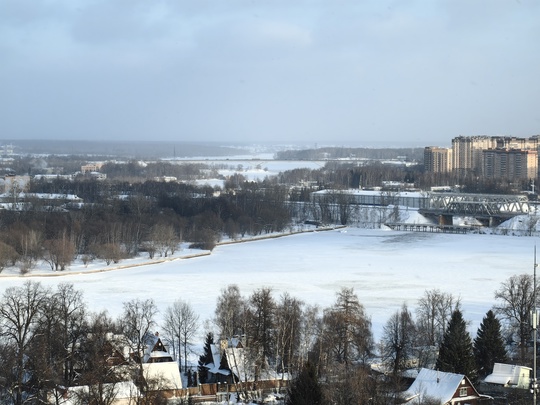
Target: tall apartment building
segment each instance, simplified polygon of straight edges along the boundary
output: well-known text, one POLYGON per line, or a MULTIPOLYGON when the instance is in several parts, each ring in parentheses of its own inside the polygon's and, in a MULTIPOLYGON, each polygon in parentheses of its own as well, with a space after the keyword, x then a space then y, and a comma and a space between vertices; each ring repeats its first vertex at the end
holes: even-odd
POLYGON ((505 149, 510 149, 533 150, 537 150, 540 145, 539 142, 539 136, 537 135, 527 138, 505 137, 497 136, 499 137, 494 137, 496 144, 496 148, 505 149))
POLYGON ((536 179, 538 171, 538 150, 508 149, 490 149, 483 151, 483 175, 488 178, 503 178, 512 181, 526 179, 536 179))
POLYGON ((444 173, 452 171, 452 149, 430 146, 432 147, 424 147, 424 168, 426 172, 444 173))
POLYGON ((452 166, 453 170, 463 173, 472 172, 477 174, 481 174, 483 161, 482 151, 486 149, 493 149, 497 147, 497 142, 495 137, 483 136, 474 136, 470 137, 462 136, 452 139, 452 149, 453 153, 452 166))
POLYGON ((539 135, 528 138, 505 137, 499 136, 474 136, 470 137, 460 136, 452 139, 452 146, 453 156, 452 169, 463 174, 471 172, 477 175, 482 175, 492 178, 505 178, 513 180, 518 179, 536 178, 538 174, 538 161, 539 135))
POLYGON ((540 135, 527 138, 496 136, 458 136, 452 140, 452 148, 426 147, 424 151, 424 167, 427 172, 442 172, 453 171, 463 175, 471 173, 492 178, 503 178, 511 180, 538 178, 539 161, 540 135))

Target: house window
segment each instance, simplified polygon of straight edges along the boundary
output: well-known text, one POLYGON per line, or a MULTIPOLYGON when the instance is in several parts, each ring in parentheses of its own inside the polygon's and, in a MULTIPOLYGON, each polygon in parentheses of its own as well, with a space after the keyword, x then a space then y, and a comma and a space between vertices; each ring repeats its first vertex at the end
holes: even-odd
POLYGON ((460 397, 468 396, 467 395, 467 387, 464 387, 460 388, 460 397))

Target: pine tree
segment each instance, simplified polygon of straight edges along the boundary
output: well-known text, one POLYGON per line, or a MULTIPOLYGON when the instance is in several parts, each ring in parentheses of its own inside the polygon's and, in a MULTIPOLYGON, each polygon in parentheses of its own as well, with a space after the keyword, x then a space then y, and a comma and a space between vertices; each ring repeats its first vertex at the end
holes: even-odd
POLYGON ((469 379, 474 380, 476 377, 476 368, 471 337, 467 330, 467 327, 460 310, 456 309, 453 313, 439 350, 439 355, 436 364, 436 368, 442 371, 466 375, 469 379))
POLYGON ((204 366, 213 362, 213 358, 212 354, 211 345, 214 344, 214 340, 213 333, 209 332, 206 337, 203 354, 199 357, 198 366, 198 370, 199 382, 202 384, 207 382, 208 376, 208 369, 204 366))
POLYGON ((318 405, 322 404, 322 391, 318 379, 315 367, 308 363, 307 363, 302 370, 296 379, 292 381, 288 391, 288 397, 286 403, 288 405, 318 405))
POLYGON ((508 360, 503 338, 501 334, 501 326, 500 322, 496 317, 492 310, 489 310, 483 320, 477 332, 473 345, 473 349, 479 375, 483 377, 491 373, 495 362, 504 363, 508 360))

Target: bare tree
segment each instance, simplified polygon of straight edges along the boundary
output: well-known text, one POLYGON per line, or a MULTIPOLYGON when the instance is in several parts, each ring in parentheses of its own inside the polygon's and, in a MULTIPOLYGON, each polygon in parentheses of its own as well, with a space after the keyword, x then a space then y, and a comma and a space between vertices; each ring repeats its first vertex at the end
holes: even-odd
POLYGON ((123 303, 124 310, 118 321, 121 330, 130 342, 132 351, 135 355, 135 359, 139 365, 139 376, 143 392, 146 391, 143 376, 143 368, 142 364, 147 342, 149 338, 152 334, 151 330, 156 324, 154 319, 158 311, 153 299, 142 300, 137 298, 123 303))
POLYGON ((76 376, 75 367, 80 340, 87 333, 87 324, 85 306, 82 300, 82 293, 74 289, 72 284, 60 283, 54 293, 48 295, 42 304, 42 313, 39 324, 36 330, 36 337, 31 344, 31 354, 28 358, 28 364, 32 366, 31 376, 39 387, 52 395, 59 404, 65 389, 73 385, 76 376))
POLYGON ((245 318, 243 315, 245 303, 240 293, 239 287, 236 285, 230 285, 221 290, 221 294, 217 299, 214 322, 219 327, 219 335, 221 339, 227 339, 240 334, 244 334, 244 322, 245 318))
POLYGON ((453 311, 459 308, 460 302, 459 298, 455 298, 452 294, 443 292, 437 289, 425 290, 423 297, 420 298, 416 309, 416 325, 417 329, 418 351, 419 366, 424 367, 432 367, 435 360, 436 351, 441 343, 453 311))
POLYGON ((128 236, 130 237, 131 241, 132 248, 129 250, 134 254, 138 252, 140 243, 141 243, 144 226, 143 221, 144 216, 148 214, 152 209, 152 205, 149 197, 145 196, 141 194, 134 194, 129 197, 128 202, 129 207, 132 214, 135 220, 133 224, 132 229, 128 236))
MULTIPOLYGON (((320 315, 320 308, 315 305, 309 305, 304 308, 302 316, 301 331, 298 353, 299 358, 298 363, 298 373, 302 368, 308 361, 308 356, 310 351, 317 347, 316 343, 322 330, 322 319, 320 315)), ((315 366, 319 367, 316 363, 315 366)))
POLYGON ((193 343, 192 340, 197 332, 199 316, 195 312, 189 303, 177 299, 173 304, 166 309, 164 318, 165 320, 165 329, 167 333, 172 339, 174 349, 177 354, 180 367, 182 371, 181 362, 182 357, 180 354, 183 350, 184 372, 187 372, 187 358, 188 352, 193 343))
POLYGON ((397 377, 401 371, 411 367, 410 361, 413 359, 416 340, 416 327, 412 315, 407 306, 403 304, 402 308, 394 313, 387 322, 383 330, 383 335, 381 344, 383 359, 392 371, 393 376, 397 377))
POLYGON ((367 368, 363 367, 348 367, 344 364, 337 364, 334 369, 334 380, 332 383, 323 385, 324 403, 339 405, 364 404, 384 404, 397 403, 388 399, 384 398, 379 391, 379 384, 377 379, 372 378, 367 368))
POLYGON ((58 285, 54 298, 59 319, 59 335, 55 338, 60 341, 63 349, 64 369, 64 384, 69 385, 74 382, 75 374, 74 368, 75 364, 74 355, 79 338, 84 335, 87 329, 86 320, 86 305, 83 299, 83 292, 75 289, 72 283, 62 283, 58 285))
POLYGON ((350 194, 347 190, 337 190, 336 193, 336 203, 339 210, 339 217, 341 225, 345 225, 349 222, 351 215, 353 211, 354 196, 350 194))
POLYGON ((530 315, 534 309, 535 305, 534 298, 534 283, 533 276, 528 274, 521 274, 512 276, 501 284, 501 287, 495 293, 495 297, 499 302, 494 308, 497 313, 507 322, 512 330, 517 336, 519 340, 520 354, 520 360, 524 361, 526 358, 527 342, 530 338, 532 329, 530 319, 530 315))
POLYGON ((283 373, 288 372, 292 366, 298 354, 300 343, 301 330, 302 310, 303 303, 286 293, 284 293, 276 307, 275 318, 276 359, 279 361, 279 367, 283 373))
POLYGON ((180 242, 180 238, 176 234, 174 229, 172 225, 160 223, 153 226, 151 232, 150 239, 152 240, 151 244, 162 257, 166 257, 170 254, 174 254, 180 242))
POLYGON ((255 365, 256 375, 261 370, 265 369, 268 361, 274 359, 275 351, 275 337, 274 333, 275 323, 275 311, 276 305, 271 292, 271 288, 262 288, 253 292, 249 299, 247 319, 248 318, 247 330, 250 352, 253 358, 255 365))
POLYGON ((417 323, 422 344, 429 346, 438 346, 441 342, 451 315, 455 309, 459 308, 460 300, 455 298, 452 294, 442 292, 436 288, 431 290, 426 290, 423 297, 419 299, 416 311, 417 323))
POLYGON ((323 321, 324 328, 323 333, 323 337, 324 345, 330 353, 333 361, 339 363, 349 366, 354 362, 365 362, 373 347, 373 338, 371 330, 371 320, 367 315, 363 306, 354 292, 352 288, 343 288, 337 294, 337 298, 336 302, 332 307, 325 310, 323 321))
POLYGON ((17 250, 20 255, 20 269, 23 274, 34 267, 37 260, 41 257, 42 245, 42 239, 43 235, 37 230, 33 229, 18 231, 17 238, 17 250))
POLYGON ((61 239, 50 239, 45 241, 44 244, 45 251, 43 256, 45 261, 47 261, 50 265, 52 270, 65 270, 66 266, 70 265, 73 261, 76 249, 75 244, 67 238, 65 232, 64 232, 61 239))
POLYGON ((18 259, 18 254, 16 250, 10 245, 0 241, 0 273, 6 267, 10 265, 14 265, 18 259))
POLYGON ((73 392, 75 402, 81 405, 85 404, 108 405, 112 405, 116 400, 118 393, 118 388, 117 384, 122 380, 122 376, 117 373, 114 362, 111 361, 112 346, 111 345, 111 332, 115 327, 113 320, 104 312, 93 315, 88 328, 89 332, 81 341, 80 352, 80 364, 81 368, 79 380, 81 387, 73 392))
POLYGON ((117 243, 106 243, 104 244, 92 245, 92 250, 96 257, 105 261, 107 265, 114 263, 118 263, 124 256, 121 246, 117 243))
POLYGON ((25 400, 28 396, 32 396, 33 387, 28 387, 25 380, 26 376, 26 365, 25 358, 28 354, 28 349, 32 341, 35 337, 35 331, 39 324, 42 308, 48 292, 38 283, 29 281, 20 287, 11 287, 6 289, 2 297, 0 308, 0 336, 8 342, 14 348, 14 378, 11 384, 12 398, 14 405, 22 405, 25 400))

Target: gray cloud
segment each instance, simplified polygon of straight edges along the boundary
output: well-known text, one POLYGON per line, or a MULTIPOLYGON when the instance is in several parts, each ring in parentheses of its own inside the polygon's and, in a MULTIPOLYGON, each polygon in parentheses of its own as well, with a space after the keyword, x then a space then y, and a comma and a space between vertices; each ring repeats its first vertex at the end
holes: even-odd
POLYGON ((539 133, 540 113, 535 102, 540 90, 537 43, 540 38, 540 8, 534 0, 432 1, 267 1, 83 0, 67 0, 36 2, 29 0, 0 0, 0 139, 33 138, 77 139, 115 139, 269 141, 324 142, 448 144, 452 137, 462 134, 502 134, 524 136, 539 133))

